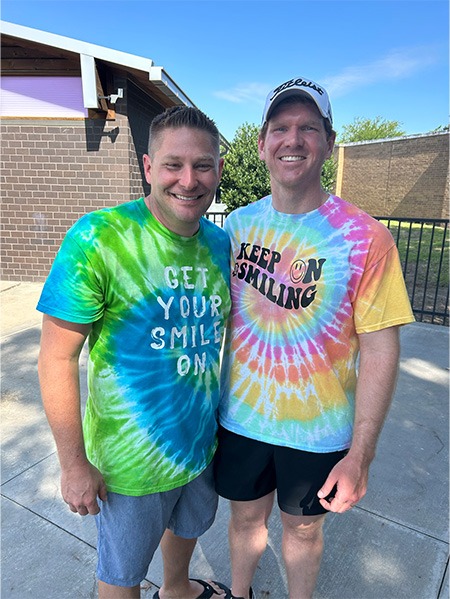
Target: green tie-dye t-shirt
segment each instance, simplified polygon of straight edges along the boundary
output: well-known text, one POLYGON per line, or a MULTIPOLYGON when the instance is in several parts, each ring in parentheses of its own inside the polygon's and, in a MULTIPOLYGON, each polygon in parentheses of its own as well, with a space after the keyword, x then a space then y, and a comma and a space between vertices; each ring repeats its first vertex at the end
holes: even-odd
POLYGON ((230 310, 229 283, 229 241, 225 232, 207 220, 202 218, 199 232, 191 238, 181 237, 167 230, 151 215, 142 198, 113 208, 101 210, 85 215, 69 231, 57 255, 38 304, 38 310, 57 318, 76 323, 93 323, 89 337, 88 396, 83 426, 88 459, 103 473, 109 491, 136 496, 168 490, 185 484, 200 474, 211 461, 216 447, 216 416, 219 395, 219 359, 224 323, 230 310))

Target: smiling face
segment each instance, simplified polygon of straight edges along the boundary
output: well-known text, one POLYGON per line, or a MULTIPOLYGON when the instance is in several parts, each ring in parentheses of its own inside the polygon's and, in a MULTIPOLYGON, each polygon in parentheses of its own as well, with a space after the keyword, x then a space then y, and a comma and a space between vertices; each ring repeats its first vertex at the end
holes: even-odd
POLYGON ((144 155, 143 160, 146 180, 151 186, 151 192, 145 202, 155 218, 171 231, 186 237, 194 235, 198 231, 200 218, 210 206, 218 185, 223 165, 216 148, 209 133, 195 127, 164 128, 152 145, 151 155, 144 155))
POLYGON ((267 129, 259 136, 258 145, 260 158, 265 161, 270 173, 272 193, 275 202, 284 198, 309 199, 307 204, 309 209, 317 207, 322 203, 324 196, 320 181, 323 164, 331 155, 335 139, 335 132, 327 135, 323 119, 314 103, 308 102, 281 104, 276 108, 267 125, 267 129))

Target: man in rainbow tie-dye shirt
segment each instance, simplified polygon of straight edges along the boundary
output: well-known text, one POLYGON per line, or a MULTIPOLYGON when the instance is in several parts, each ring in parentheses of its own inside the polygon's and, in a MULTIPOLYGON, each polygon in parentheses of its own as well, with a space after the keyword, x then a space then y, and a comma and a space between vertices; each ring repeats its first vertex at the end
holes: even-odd
POLYGON ((258 142, 260 156, 269 169, 272 195, 231 213, 224 225, 232 241, 232 314, 228 323, 221 391, 219 445, 215 463, 217 491, 231 501, 230 541, 233 597, 253 598, 252 579, 267 542, 267 524, 276 492, 283 528, 282 548, 290 599, 308 599, 313 595, 323 549, 323 525, 326 512, 344 512, 354 506, 366 493, 369 467, 394 390, 399 360, 399 326, 414 321, 405 287, 396 246, 387 228, 358 208, 321 189, 321 174, 324 161, 331 156, 335 140, 328 94, 318 83, 299 77, 282 83, 268 95, 258 142))
POLYGON ((187 577, 190 560, 197 538, 213 524, 218 501, 213 482, 212 461, 217 443, 217 408, 219 400, 219 360, 224 324, 230 310, 229 281, 229 239, 225 232, 202 217, 214 197, 222 169, 217 126, 196 108, 175 107, 156 117, 151 124, 148 155, 143 158, 146 180, 151 186, 150 196, 85 215, 67 233, 43 290, 37 309, 44 313, 39 368, 43 404, 55 438, 61 467, 61 495, 73 513, 95 515, 98 528, 98 560, 99 598, 104 599, 140 597, 140 586, 160 540, 164 563, 164 582, 153 598, 184 597, 188 599, 230 596, 225 586, 187 577), (87 337, 89 348, 88 380, 89 390, 83 426, 81 420, 79 381, 79 355, 87 337))

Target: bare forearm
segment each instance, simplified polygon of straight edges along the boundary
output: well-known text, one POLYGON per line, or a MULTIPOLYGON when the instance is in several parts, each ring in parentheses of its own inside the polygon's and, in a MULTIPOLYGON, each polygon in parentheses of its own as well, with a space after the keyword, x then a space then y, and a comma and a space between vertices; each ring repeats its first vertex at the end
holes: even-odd
POLYGON ((55 439, 62 468, 70 467, 74 462, 86 460, 82 429, 79 374, 79 357, 86 338, 90 330, 90 325, 82 325, 63 321, 44 315, 42 327, 41 344, 38 363, 39 380, 44 408, 55 439))
POLYGON ((60 360, 54 356, 47 356, 40 354, 38 366, 42 400, 48 421, 54 437, 62 469, 69 468, 75 462, 86 459, 83 439, 78 364, 77 358, 70 361, 60 360))
POLYGON ((399 353, 398 329, 391 328, 382 331, 361 335, 360 340, 361 358, 356 392, 354 429, 351 447, 347 455, 333 468, 323 486, 318 493, 322 506, 329 511, 343 512, 351 508, 366 494, 369 468, 374 457, 378 438, 392 400, 397 376, 399 353), (336 484, 337 490, 334 498, 326 499, 336 484))
POLYGON ((355 416, 353 438, 350 453, 369 464, 374 458, 377 442, 390 406, 395 388, 398 370, 399 350, 398 328, 393 328, 382 331, 361 336, 361 353, 355 404, 355 416), (371 337, 377 334, 377 338, 371 337))

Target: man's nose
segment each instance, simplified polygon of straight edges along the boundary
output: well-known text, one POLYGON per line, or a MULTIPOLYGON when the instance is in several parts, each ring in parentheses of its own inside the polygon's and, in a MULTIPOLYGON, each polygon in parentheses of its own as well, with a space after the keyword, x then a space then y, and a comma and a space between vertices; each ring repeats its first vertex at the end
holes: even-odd
POLYGON ((180 185, 186 189, 192 189, 196 186, 197 182, 196 174, 194 169, 189 167, 185 167, 182 171, 179 181, 180 185))
POLYGON ((291 128, 293 129, 289 129, 286 135, 285 140, 286 144, 291 147, 299 146, 303 145, 303 132, 298 128, 291 128))

